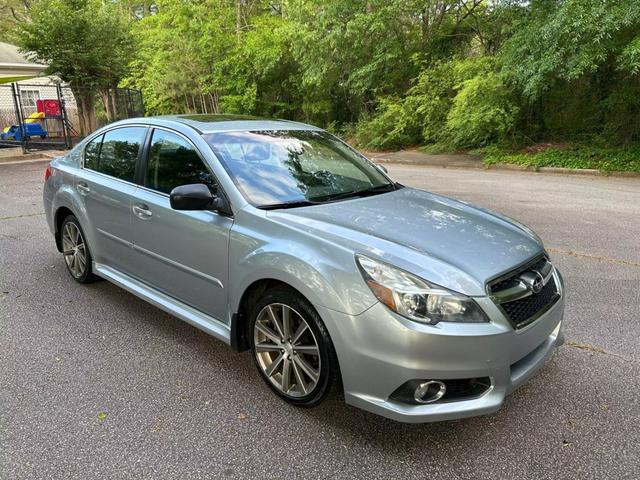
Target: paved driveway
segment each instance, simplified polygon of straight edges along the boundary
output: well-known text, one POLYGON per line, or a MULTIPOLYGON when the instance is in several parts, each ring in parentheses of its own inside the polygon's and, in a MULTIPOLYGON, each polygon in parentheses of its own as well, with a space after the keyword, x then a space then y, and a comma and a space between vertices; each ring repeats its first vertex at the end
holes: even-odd
POLYGON ((287 406, 266 389, 247 354, 236 354, 221 343, 106 282, 80 287, 69 278, 46 226, 40 199, 44 164, 0 166, 0 479, 93 478, 421 478, 640 479, 640 184, 639 180, 397 166, 390 166, 390 172, 398 181, 454 196, 505 212, 539 231, 566 280, 569 298, 565 326, 568 345, 560 348, 539 375, 507 399, 503 409, 495 415, 454 422, 422 425, 403 425, 348 407, 337 394, 317 409, 302 410, 287 406))

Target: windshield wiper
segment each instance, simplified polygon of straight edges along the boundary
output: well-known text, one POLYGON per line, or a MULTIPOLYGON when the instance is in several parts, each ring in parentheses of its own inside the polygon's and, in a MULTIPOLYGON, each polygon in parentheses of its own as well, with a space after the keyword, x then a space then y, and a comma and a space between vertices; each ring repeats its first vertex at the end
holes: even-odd
POLYGON ((386 184, 368 188, 366 189, 316 197, 312 200, 298 200, 287 202, 256 206, 260 209, 267 210, 293 208, 316 205, 348 198, 357 197, 364 197, 396 190, 402 187, 400 184, 395 184, 386 184))
POLYGON ((319 203, 314 201, 304 200, 297 200, 299 201, 294 201, 279 203, 263 205, 257 206, 256 208, 267 210, 281 209, 301 207, 314 205, 318 205, 319 203))
POLYGON ((393 191, 399 188, 396 184, 385 184, 383 185, 376 186, 361 190, 346 192, 335 194, 330 194, 325 196, 313 198, 317 201, 321 199, 328 202, 355 197, 359 198, 388 192, 393 191))

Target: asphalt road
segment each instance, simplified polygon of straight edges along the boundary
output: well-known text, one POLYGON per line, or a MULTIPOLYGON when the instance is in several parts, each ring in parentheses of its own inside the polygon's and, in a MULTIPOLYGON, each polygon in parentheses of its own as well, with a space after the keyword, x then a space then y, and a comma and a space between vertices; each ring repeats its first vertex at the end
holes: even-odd
POLYGON ((640 180, 398 166, 389 166, 397 181, 461 198, 514 216, 539 232, 566 279, 568 295, 565 329, 568 344, 560 348, 539 375, 509 397, 499 414, 460 421, 421 425, 402 425, 347 406, 337 393, 316 409, 302 410, 287 406, 266 389, 247 354, 236 354, 220 342, 104 281, 84 287, 75 283, 66 272, 46 225, 41 200, 44 163, 0 166, 0 479, 191 478, 372 478, 635 479, 640 477, 640 180))

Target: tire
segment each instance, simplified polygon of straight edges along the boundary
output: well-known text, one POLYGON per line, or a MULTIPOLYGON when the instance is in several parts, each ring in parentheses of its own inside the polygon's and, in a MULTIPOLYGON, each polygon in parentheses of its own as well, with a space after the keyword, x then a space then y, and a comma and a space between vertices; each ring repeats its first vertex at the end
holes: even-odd
POLYGON ((90 283, 100 279, 92 271, 92 258, 88 244, 84 233, 77 218, 73 215, 68 215, 62 222, 60 230, 60 235, 64 261, 68 272, 76 282, 83 284, 90 283))
POLYGON ((249 328, 249 338, 255 364, 261 376, 268 386, 280 397, 292 405, 302 407, 313 407, 321 403, 336 382, 339 370, 337 359, 333 345, 327 330, 318 314, 310 303, 298 293, 291 289, 282 287, 277 287, 267 291, 256 303, 250 315, 249 328), (281 335, 276 326, 273 314, 278 322, 285 335, 281 335), (284 316, 287 310, 289 328, 287 333, 284 316), (302 328, 302 322, 306 323, 306 328, 302 328), (314 354, 314 344, 318 354, 314 354), (286 368, 288 379, 284 376, 286 368))

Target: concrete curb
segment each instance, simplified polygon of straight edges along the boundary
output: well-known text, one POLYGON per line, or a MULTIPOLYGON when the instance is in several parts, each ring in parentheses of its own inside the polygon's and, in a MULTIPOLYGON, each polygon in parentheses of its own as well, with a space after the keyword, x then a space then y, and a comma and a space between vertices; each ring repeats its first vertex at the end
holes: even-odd
POLYGON ((610 177, 640 178, 640 173, 631 171, 603 171, 595 169, 575 169, 556 167, 537 167, 523 166, 515 164, 494 164, 486 165, 480 161, 480 162, 471 161, 465 162, 456 161, 446 164, 439 162, 430 162, 404 161, 400 159, 390 159, 382 157, 371 158, 375 163, 394 164, 431 167, 435 168, 468 169, 474 169, 512 171, 525 171, 533 173, 559 174, 568 175, 578 175, 610 177))
POLYGON ((58 156, 62 155, 66 152, 56 151, 50 151, 48 152, 42 152, 22 154, 7 156, 0 156, 0 165, 9 165, 25 163, 32 163, 44 161, 49 161, 58 156))
POLYGON ((0 167, 7 165, 13 165, 28 164, 39 163, 48 162, 52 159, 51 158, 45 157, 43 158, 35 159, 31 159, 15 161, 0 161, 0 167))
POLYGON ((494 164, 490 165, 483 165, 485 169, 502 170, 513 170, 528 171, 536 173, 548 173, 552 174, 600 176, 630 177, 628 178, 640 177, 640 173, 631 171, 611 171, 611 172, 594 169, 575 169, 559 167, 531 167, 512 164, 494 164))

